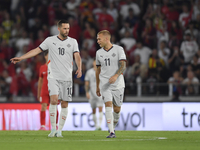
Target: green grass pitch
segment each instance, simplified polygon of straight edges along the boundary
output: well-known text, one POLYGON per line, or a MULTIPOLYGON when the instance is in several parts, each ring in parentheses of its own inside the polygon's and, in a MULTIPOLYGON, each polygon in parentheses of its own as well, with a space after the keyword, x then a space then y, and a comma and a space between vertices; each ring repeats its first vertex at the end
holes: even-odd
POLYGON ((104 131, 63 131, 63 138, 48 138, 47 136, 51 131, 0 131, 0 150, 63 150, 123 150, 200 150, 200 132, 198 131, 137 131, 116 131, 117 138, 107 139, 108 132, 104 131))

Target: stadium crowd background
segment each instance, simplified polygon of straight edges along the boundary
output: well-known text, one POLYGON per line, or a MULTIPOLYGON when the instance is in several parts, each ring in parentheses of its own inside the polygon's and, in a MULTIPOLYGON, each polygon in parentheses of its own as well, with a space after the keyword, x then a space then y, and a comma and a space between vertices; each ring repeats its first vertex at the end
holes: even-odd
POLYGON ((86 71, 92 67, 92 63, 96 53, 99 48, 96 42, 96 35, 98 31, 105 29, 109 31, 112 35, 111 43, 120 45, 124 48, 127 55, 127 68, 124 74, 126 83, 126 94, 134 94, 138 90, 134 87, 139 83, 148 84, 143 88, 143 92, 149 95, 155 95, 167 91, 168 87, 161 87, 154 86, 158 83, 163 84, 170 83, 174 83, 173 92, 175 100, 180 94, 185 95, 199 95, 200 63, 200 0, 104 0, 11 0, 0 0, 0 96, 6 96, 8 101, 11 102, 13 96, 32 96, 37 97, 37 85, 39 68, 45 62, 42 54, 14 65, 10 63, 10 58, 16 56, 20 56, 39 45, 46 37, 58 34, 56 22, 61 19, 65 19, 69 21, 70 25, 70 31, 69 36, 74 38, 78 41, 83 64, 83 75, 81 79, 77 79, 74 75, 74 83, 79 84, 80 95, 84 95, 84 76, 86 71), (182 85, 186 85, 183 90, 182 85))

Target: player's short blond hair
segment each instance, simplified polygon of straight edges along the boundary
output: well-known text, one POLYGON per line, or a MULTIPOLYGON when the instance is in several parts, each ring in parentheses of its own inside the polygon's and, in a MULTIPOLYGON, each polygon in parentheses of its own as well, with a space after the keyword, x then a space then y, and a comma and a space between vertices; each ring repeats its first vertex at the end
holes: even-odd
POLYGON ((103 30, 99 32, 98 31, 97 35, 102 34, 105 36, 109 36, 111 39, 111 35, 109 31, 107 30, 103 30))

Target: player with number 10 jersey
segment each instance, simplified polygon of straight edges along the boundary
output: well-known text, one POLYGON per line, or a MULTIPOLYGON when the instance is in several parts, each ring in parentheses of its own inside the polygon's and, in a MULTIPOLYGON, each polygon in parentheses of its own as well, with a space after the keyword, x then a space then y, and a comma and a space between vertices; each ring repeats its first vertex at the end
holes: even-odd
POLYGON ((39 46, 41 50, 46 51, 44 50, 49 50, 48 70, 48 79, 52 78, 58 80, 72 81, 72 77, 73 61, 73 54, 77 52, 79 52, 77 40, 68 36, 67 39, 63 40, 62 40, 56 35, 57 36, 52 36, 47 38, 42 42, 40 46, 39 46))

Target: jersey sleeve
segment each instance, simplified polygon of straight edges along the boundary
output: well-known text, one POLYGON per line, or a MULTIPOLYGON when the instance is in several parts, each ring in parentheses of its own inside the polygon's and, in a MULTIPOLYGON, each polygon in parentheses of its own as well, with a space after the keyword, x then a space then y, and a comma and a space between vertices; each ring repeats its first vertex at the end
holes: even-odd
POLYGON ((39 77, 43 78, 42 69, 42 65, 39 70, 39 77))
POLYGON ((89 71, 87 71, 84 79, 85 81, 89 81, 89 71))
POLYGON ((96 52, 96 66, 101 66, 101 64, 99 60, 98 52, 96 52))
POLYGON ((119 61, 122 60, 126 60, 126 56, 123 48, 121 46, 119 49, 119 61))
POLYGON ((73 47, 74 45, 73 49, 73 53, 79 52, 78 44, 76 39, 74 39, 74 43, 73 47))
POLYGON ((47 37, 39 46, 39 48, 43 51, 50 49, 49 48, 48 44, 49 46, 49 41, 47 37))

